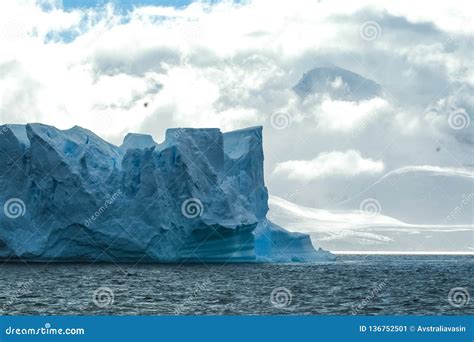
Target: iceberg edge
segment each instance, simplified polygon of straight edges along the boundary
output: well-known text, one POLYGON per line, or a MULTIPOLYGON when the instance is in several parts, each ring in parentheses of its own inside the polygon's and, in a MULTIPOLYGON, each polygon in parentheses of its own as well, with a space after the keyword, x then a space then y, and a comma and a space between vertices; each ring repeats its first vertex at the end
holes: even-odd
POLYGON ((328 252, 314 248, 308 235, 289 232, 267 220, 268 192, 264 182, 262 130, 261 126, 224 133, 214 128, 176 128, 167 130, 165 142, 158 144, 149 135, 128 134, 120 147, 108 143, 90 131, 77 126, 65 131, 44 124, 0 125, 0 185, 3 209, 0 214, 0 260, 42 261, 119 262, 307 262, 332 260, 334 256, 328 252))

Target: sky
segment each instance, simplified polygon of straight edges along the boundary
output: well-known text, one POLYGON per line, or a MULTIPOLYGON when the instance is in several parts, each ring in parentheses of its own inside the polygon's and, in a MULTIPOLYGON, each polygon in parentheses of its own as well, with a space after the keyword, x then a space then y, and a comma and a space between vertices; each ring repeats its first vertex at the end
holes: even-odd
POLYGON ((103 0, 99 1, 95 0, 67 0, 55 4, 59 5, 65 10, 83 9, 100 7, 109 4, 113 4, 116 9, 121 10, 130 10, 134 7, 149 6, 169 6, 177 8, 189 5, 193 1, 185 0, 141 0, 137 1, 133 0, 117 0, 109 1, 103 0))
POLYGON ((471 1, 356 1, 224 1, 202 2, 178 1, 22 1, 0 1, 0 123, 18 123, 39 122, 65 129, 78 125, 89 129, 110 142, 119 145, 127 132, 150 133, 158 143, 163 141, 165 129, 172 127, 218 127, 225 131, 258 125, 264 126, 266 181, 271 193, 309 207, 334 209, 394 170, 410 167, 436 167, 445 170, 465 170, 472 175, 474 133, 473 6, 471 1), (292 89, 309 70, 332 65, 351 71, 380 85, 382 92, 365 99, 335 96, 333 90, 349 90, 352 85, 336 73, 323 91, 300 96, 292 89))

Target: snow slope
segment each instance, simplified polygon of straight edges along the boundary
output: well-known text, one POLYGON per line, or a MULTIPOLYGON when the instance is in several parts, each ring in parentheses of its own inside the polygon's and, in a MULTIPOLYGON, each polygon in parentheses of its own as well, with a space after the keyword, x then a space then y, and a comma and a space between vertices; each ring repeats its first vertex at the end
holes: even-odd
POLYGON ((83 261, 184 262, 214 261, 219 262, 260 261, 310 261, 331 259, 330 253, 314 249, 307 235, 292 233, 274 225, 266 219, 268 196, 263 177, 262 127, 257 127, 223 134, 217 129, 202 129, 180 128, 167 130, 165 142, 157 145, 149 135, 128 134, 120 147, 109 144, 91 132, 79 127, 63 130, 40 124, 0 126, 0 200, 4 209, 0 215, 0 258, 45 261, 83 261))
POLYGON ((304 207, 275 196, 270 196, 269 202, 270 210, 269 218, 274 222, 280 224, 290 230, 296 232, 308 233, 323 249, 329 249, 334 252, 411 252, 421 252, 440 253, 447 252, 474 253, 474 224, 455 224, 433 225, 409 224, 382 214, 373 214, 359 210, 324 210, 304 207))
POLYGON ((405 222, 416 224, 451 225, 474 224, 474 172, 467 169, 457 169, 428 166, 412 166, 394 170, 388 173, 364 191, 339 204, 340 208, 351 209, 359 208, 361 203, 366 199, 371 198, 377 200, 381 213, 388 216, 393 217, 405 222))

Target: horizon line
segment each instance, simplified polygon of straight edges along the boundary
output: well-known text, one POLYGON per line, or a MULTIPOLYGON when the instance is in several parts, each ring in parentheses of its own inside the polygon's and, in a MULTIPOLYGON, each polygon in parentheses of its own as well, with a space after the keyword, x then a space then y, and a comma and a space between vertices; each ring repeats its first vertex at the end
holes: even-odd
POLYGON ((464 252, 442 251, 385 251, 329 251, 333 254, 338 255, 352 255, 350 254, 357 255, 474 255, 474 251, 470 252, 464 252))

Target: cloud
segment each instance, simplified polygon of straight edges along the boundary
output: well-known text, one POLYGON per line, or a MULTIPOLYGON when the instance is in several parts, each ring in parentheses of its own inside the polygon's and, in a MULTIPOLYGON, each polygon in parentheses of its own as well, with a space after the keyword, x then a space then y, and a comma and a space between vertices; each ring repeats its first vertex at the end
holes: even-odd
POLYGON ((439 132, 452 136, 460 142, 468 144, 474 144, 474 86, 465 85, 456 89, 456 91, 443 98, 439 99, 426 110, 424 119, 436 128, 439 132))
MULTIPOLYGON (((259 0, 239 2, 195 2, 183 7, 141 6, 122 8, 117 4, 70 10, 62 8, 59 1, 24 0, 20 2, 0 1, 0 123, 44 122, 64 129, 77 125, 87 128, 113 143, 119 144, 127 132, 148 133, 160 142, 167 127, 220 127, 223 131, 257 125, 264 125, 265 165, 267 173, 289 160, 312 164, 314 156, 323 156, 328 151, 359 151, 362 156, 378 156, 387 171, 410 165, 430 165, 461 167, 472 164, 472 123, 462 129, 452 129, 448 120, 453 111, 473 120, 471 92, 474 82, 470 28, 472 5, 466 1, 432 2, 416 7, 401 2, 368 0, 357 2, 298 0, 287 2, 259 0), (384 93, 376 98, 359 101, 332 98, 326 94, 313 94, 301 99, 292 89, 305 72, 328 62, 359 74, 380 84, 384 93), (365 22, 376 22, 381 30, 372 41, 360 34, 365 22), (285 129, 276 129, 270 120, 275 113, 283 113, 291 120, 285 129)), ((366 186, 367 177, 376 177, 369 172, 352 173, 349 185, 344 177, 319 176, 318 193, 309 188, 301 191, 301 200, 310 206, 313 200, 323 205, 337 201, 366 186)), ((290 191, 294 178, 286 182, 277 177, 268 177, 268 186, 275 195, 290 191)), ((348 85, 337 77, 330 84, 333 93, 346 94, 348 85)))
POLYGON ((374 98, 374 99, 357 102, 345 101, 334 101, 327 99, 323 101, 315 115, 318 123, 322 129, 328 129, 334 131, 341 131, 345 132, 356 129, 363 125, 367 124, 367 121, 374 119, 379 115, 380 115, 387 109, 388 105, 386 100, 379 98, 374 98))
POLYGON ((343 152, 337 151, 321 153, 315 158, 311 160, 292 160, 277 164, 273 172, 275 174, 284 175, 291 179, 307 180, 311 180, 333 176, 340 176, 351 177, 363 174, 380 174, 384 169, 384 163, 380 160, 375 160, 368 158, 363 158, 359 151, 351 150, 343 152))

